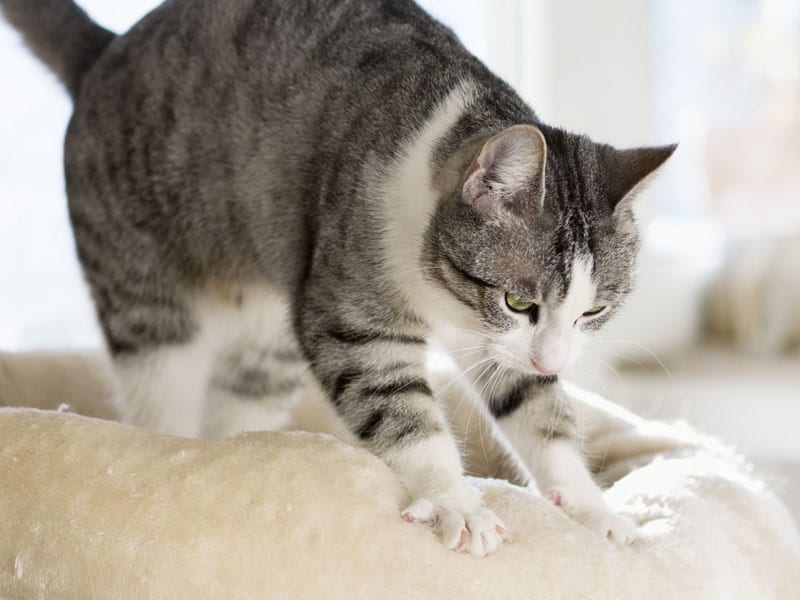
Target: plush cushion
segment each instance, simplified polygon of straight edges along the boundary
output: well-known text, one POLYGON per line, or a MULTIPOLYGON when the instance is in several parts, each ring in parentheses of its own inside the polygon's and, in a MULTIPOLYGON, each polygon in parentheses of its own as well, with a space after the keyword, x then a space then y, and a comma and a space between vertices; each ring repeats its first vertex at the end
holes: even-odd
POLYGON ((724 448, 680 428, 644 421, 585 393, 581 397, 589 438, 588 452, 605 458, 600 478, 616 481, 605 494, 610 504, 638 524, 642 540, 626 548, 600 538, 561 513, 532 490, 489 478, 473 480, 512 532, 513 541, 483 560, 449 551, 425 527, 404 522, 399 514, 406 501, 402 485, 388 468, 371 454, 320 433, 247 433, 229 441, 215 442, 159 435, 122 424, 55 411, 0 408, 0 597, 23 598, 453 598, 797 599, 800 592, 800 538, 788 512, 737 457, 724 448))

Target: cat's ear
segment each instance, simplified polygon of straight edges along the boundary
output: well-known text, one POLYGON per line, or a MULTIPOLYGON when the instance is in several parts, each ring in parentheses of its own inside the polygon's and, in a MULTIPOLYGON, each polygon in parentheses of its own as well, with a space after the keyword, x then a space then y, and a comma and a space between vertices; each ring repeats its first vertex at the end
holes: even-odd
POLYGON ((465 201, 481 214, 489 214, 502 208, 506 208, 516 212, 521 210, 527 199, 532 197, 537 204, 541 205, 545 189, 544 180, 546 157, 546 145, 544 137, 539 129, 531 125, 515 125, 493 136, 486 141, 467 172, 462 189, 462 196, 465 201))
POLYGON ((612 211, 627 197, 634 196, 636 191, 641 188, 654 173, 675 151, 677 144, 665 145, 667 146, 634 148, 621 150, 605 145, 600 148, 600 163, 605 180, 607 197, 612 211))

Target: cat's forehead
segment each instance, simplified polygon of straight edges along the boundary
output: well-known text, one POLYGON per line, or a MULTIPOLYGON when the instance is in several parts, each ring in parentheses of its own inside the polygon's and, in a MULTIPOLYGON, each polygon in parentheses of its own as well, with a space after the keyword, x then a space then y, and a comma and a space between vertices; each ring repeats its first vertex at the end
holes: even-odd
POLYGON ((584 286, 584 280, 593 278, 594 259, 589 248, 576 239, 557 231, 535 233, 529 230, 506 237, 503 244, 494 245, 491 251, 494 272, 499 276, 501 284, 510 290, 529 298, 554 304, 560 303, 567 295, 575 279, 580 278, 584 286))
POLYGON ((547 147, 546 174, 549 178, 574 180, 576 177, 585 178, 599 169, 597 154, 597 144, 587 137, 582 135, 578 135, 552 128, 544 128, 543 133, 546 139, 547 147))
POLYGON ((596 287, 593 280, 593 258, 588 254, 555 257, 556 261, 544 259, 532 273, 518 277, 514 285, 531 298, 541 303, 553 306, 560 305, 575 295, 575 291, 579 289, 578 296, 583 297, 593 296, 596 287))
POLYGON ((605 204, 602 189, 598 184, 599 176, 591 159, 579 151, 557 154, 549 158, 546 169, 544 202, 545 216, 553 221, 554 225, 575 227, 583 222, 583 227, 588 229, 595 221, 607 216, 607 211, 602 210, 605 204), (569 224, 564 222, 571 219, 569 224))
POLYGON ((551 288, 548 295, 544 296, 545 305, 561 307, 568 314, 572 315, 584 312, 586 308, 592 305, 595 299, 597 287, 594 277, 594 263, 592 255, 581 254, 573 257, 572 261, 568 264, 568 272, 560 278, 557 288, 551 288))

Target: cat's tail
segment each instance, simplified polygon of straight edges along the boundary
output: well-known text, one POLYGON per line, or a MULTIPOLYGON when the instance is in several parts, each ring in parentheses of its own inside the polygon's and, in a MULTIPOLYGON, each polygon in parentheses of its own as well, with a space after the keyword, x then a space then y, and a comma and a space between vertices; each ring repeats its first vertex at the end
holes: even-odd
POLYGON ((71 0, 0 0, 0 8, 8 21, 21 33, 26 43, 35 55, 53 70, 74 99, 77 96, 83 76, 114 38, 115 34, 97 24, 76 4, 71 0))

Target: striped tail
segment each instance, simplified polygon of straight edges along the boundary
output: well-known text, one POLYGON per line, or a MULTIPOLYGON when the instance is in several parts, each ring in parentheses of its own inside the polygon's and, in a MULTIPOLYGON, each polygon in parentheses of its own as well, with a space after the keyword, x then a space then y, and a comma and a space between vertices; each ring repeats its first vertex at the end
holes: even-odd
POLYGON ((6 18, 22 35, 26 43, 33 53, 56 74, 74 99, 78 94, 83 76, 114 38, 115 34, 94 22, 80 7, 70 0, 0 0, 0 8, 6 18))

